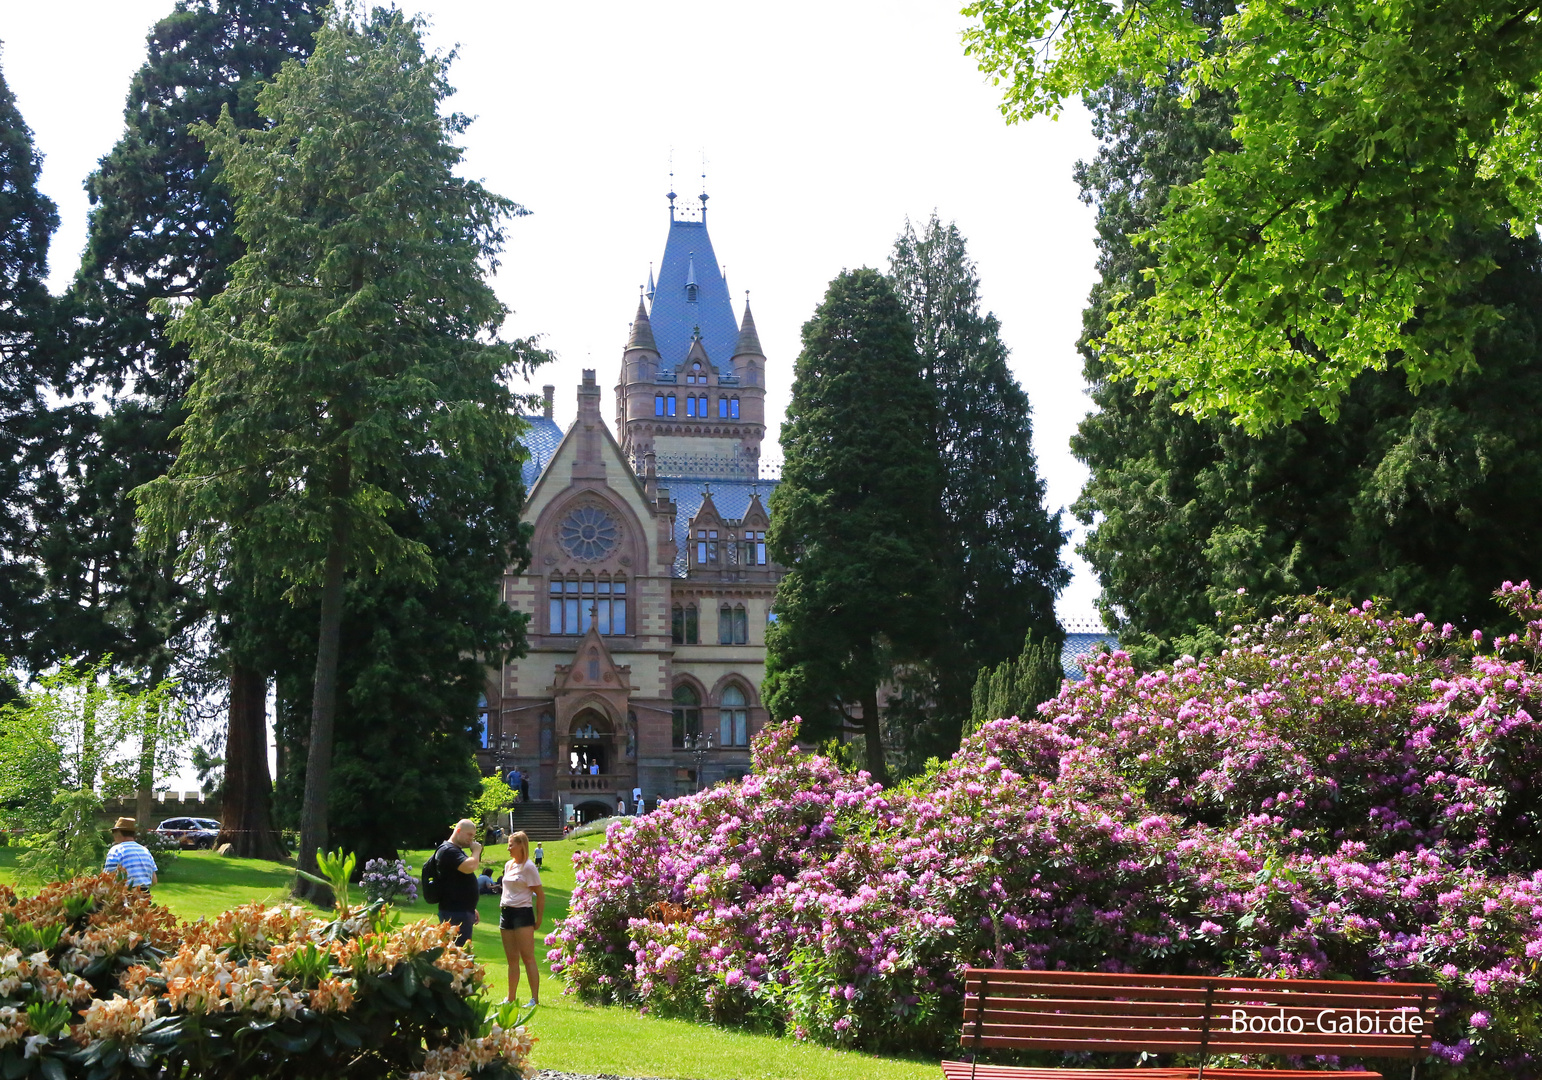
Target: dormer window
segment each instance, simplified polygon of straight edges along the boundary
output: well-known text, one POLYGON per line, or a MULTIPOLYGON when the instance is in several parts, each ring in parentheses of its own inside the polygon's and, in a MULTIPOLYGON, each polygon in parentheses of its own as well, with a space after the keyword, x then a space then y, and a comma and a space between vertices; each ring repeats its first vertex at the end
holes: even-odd
POLYGON ((694 385, 698 383, 704 385, 708 382, 706 372, 704 371, 700 362, 694 362, 690 371, 687 374, 686 383, 694 385))

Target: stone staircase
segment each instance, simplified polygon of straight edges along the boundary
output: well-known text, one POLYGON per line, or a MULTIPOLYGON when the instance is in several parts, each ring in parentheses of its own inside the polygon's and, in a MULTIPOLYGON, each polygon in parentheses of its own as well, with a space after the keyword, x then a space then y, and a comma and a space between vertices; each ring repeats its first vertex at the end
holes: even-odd
POLYGON ((512 831, 524 831, 532 841, 555 841, 563 838, 562 822, 559 809, 556 804, 548 801, 530 801, 517 804, 510 812, 512 819, 512 831))

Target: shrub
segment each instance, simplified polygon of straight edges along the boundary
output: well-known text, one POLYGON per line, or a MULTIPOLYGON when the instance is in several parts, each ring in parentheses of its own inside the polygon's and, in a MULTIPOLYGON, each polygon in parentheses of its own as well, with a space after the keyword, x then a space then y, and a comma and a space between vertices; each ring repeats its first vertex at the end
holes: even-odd
POLYGON ((491 1010, 484 995, 484 970, 453 942, 453 928, 422 922, 401 925, 381 904, 340 912, 330 924, 295 906, 246 905, 188 925, 112 877, 100 875, 47 886, 36 897, 22 897, 0 886, 0 1074, 11 1080, 28 1077, 196 1076, 202 1078, 404 1077, 419 1080, 520 1077, 532 1042, 512 1009, 491 1010))
POLYGON ((136 836, 136 840, 148 849, 155 861, 160 872, 165 872, 180 854, 180 844, 175 838, 154 829, 147 829, 136 836))
POLYGON ((29 882, 40 883, 73 877, 100 869, 108 846, 108 834, 101 821, 103 806, 100 796, 90 788, 60 790, 51 800, 52 818, 46 829, 27 837, 28 850, 21 854, 17 864, 20 877, 29 882))
POLYGON ((1542 887, 1539 852, 1542 608, 1529 586, 1506 586, 1500 596, 1527 625, 1526 633, 1490 643, 1368 604, 1352 608, 1313 599, 1254 627, 1237 626, 1222 656, 1139 674, 1122 653, 1102 657, 1030 720, 995 719, 922 777, 888 790, 793 748, 794 725, 768 728, 755 742, 755 774, 615 825, 596 852, 576 854, 577 882, 569 914, 548 939, 554 969, 581 994, 696 1018, 760 1024, 840 1045, 940 1050, 957 1039, 962 971, 968 965, 1438 982, 1443 992, 1433 1067, 1492 1077, 1536 1074, 1542 887))
POLYGON ((411 867, 402 860, 375 859, 366 863, 361 884, 367 898, 372 902, 413 904, 417 898, 417 884, 411 867))

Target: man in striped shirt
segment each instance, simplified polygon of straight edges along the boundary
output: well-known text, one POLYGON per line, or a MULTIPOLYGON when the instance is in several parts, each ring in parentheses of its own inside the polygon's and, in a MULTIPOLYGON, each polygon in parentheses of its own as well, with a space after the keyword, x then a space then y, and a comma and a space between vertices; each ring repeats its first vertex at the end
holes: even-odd
POLYGON ((119 817, 112 830, 113 844, 106 856, 104 873, 117 873, 126 878, 131 886, 147 891, 158 881, 157 866, 150 851, 136 841, 137 821, 130 817, 119 817))

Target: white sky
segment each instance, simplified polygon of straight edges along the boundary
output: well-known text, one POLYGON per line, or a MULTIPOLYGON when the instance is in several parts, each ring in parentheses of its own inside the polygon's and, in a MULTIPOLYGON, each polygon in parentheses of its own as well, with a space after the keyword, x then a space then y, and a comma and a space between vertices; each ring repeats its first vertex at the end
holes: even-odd
MULTIPOLYGON (((1053 509, 1074 501, 1086 476, 1066 442, 1089 406, 1074 345, 1094 271, 1093 212, 1078 201, 1071 166, 1097 150, 1082 112, 1009 128, 997 112, 998 96, 963 53, 955 4, 902 0, 654 5, 597 0, 585 5, 482 0, 408 1, 431 19, 430 42, 459 49, 452 107, 479 118, 466 135, 467 172, 535 212, 513 224, 496 290, 515 312, 509 333, 541 333, 560 358, 534 381, 556 384, 558 422, 571 420, 581 368, 597 367, 611 417, 610 390, 640 286, 665 245, 671 146, 680 195, 696 195, 705 151, 713 243, 742 315, 742 290, 749 289, 768 363, 768 456, 777 456, 774 425, 786 406, 801 329, 839 269, 862 265, 886 268, 887 254, 906 216, 921 220, 933 210, 958 222, 979 265, 985 303, 1000 317, 1016 371, 1035 408, 1035 445, 1053 509)), ((84 240, 88 208, 81 182, 121 134, 123 102, 150 26, 171 10, 173 0, 9 0, 0 10, 4 73, 45 157, 42 187, 58 203, 63 224, 52 245, 51 283, 57 292, 73 274, 84 240)), ((1059 608, 1062 618, 1090 615, 1097 583, 1068 547, 1077 575, 1059 608)))

